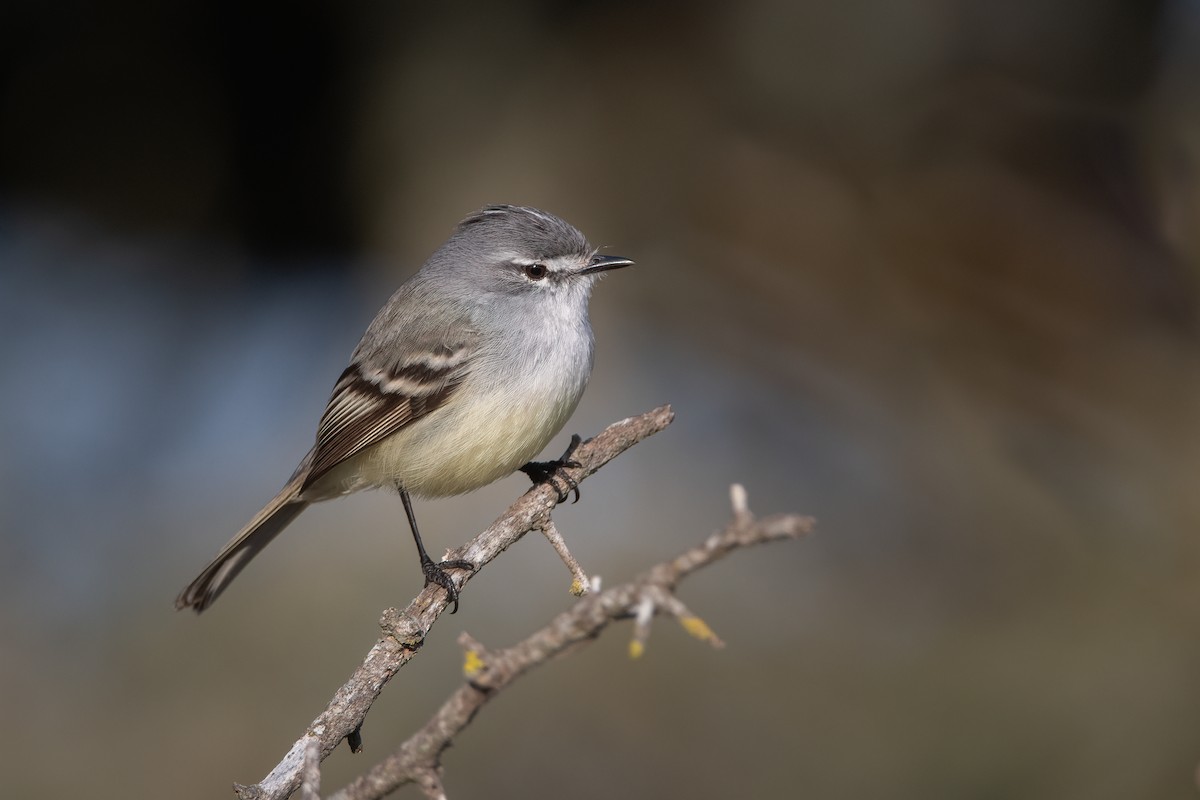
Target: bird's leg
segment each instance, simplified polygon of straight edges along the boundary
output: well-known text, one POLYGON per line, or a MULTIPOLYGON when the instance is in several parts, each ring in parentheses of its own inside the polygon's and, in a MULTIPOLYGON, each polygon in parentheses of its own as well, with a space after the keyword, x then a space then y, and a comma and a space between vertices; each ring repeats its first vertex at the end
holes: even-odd
POLYGON ((445 589, 449 600, 453 602, 452 614, 457 612, 459 603, 457 588, 446 570, 451 568, 469 570, 474 570, 474 565, 468 561, 457 559, 434 562, 425 549, 418 529, 410 497, 405 489, 398 487, 408 520, 417 548, 426 585, 433 583, 445 589))
POLYGON ((576 468, 581 466, 579 462, 575 461, 571 457, 582 441, 578 434, 573 434, 567 449, 560 458, 554 461, 540 462, 530 462, 518 468, 527 474, 535 484, 545 482, 550 484, 558 494, 557 502, 562 504, 574 491, 576 503, 580 498, 580 492, 577 482, 563 471, 566 468, 576 468))

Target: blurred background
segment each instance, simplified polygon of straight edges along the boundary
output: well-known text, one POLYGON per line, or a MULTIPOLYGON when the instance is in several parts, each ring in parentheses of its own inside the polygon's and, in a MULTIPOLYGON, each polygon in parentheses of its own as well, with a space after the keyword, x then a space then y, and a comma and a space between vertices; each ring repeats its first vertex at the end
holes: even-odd
MULTIPOLYGON (((738 555, 682 586, 681 597, 729 643, 716 653, 661 619, 641 661, 627 659, 628 627, 526 678, 485 710, 444 759, 450 797, 1193 798, 1200 755, 1200 541, 1197 273, 1200 256, 1200 5, 1140 0, 660 3, 255 4, 187 1, 3 5, 0 9, 0 702, 0 794, 11 797, 221 797, 266 775, 375 641, 380 610, 405 603, 421 585, 398 498, 376 492, 309 509, 203 617, 173 612, 174 595, 282 484, 307 448, 332 384, 373 313, 467 213, 489 202, 532 204, 558 213, 637 267, 602 282, 591 303, 599 355, 589 394, 546 456, 616 420, 670 401, 678 421, 598 473, 555 518, 578 559, 612 585, 700 540, 728 519, 728 484, 745 483, 754 511, 812 513, 821 524, 812 539, 738 555)), ((326 762, 322 786, 333 791, 409 735, 461 680, 460 629, 495 647, 514 643, 570 604, 569 576, 543 539, 531 535, 482 573, 367 717, 362 756, 342 748, 326 762)), ((487 524, 528 485, 520 474, 469 496, 416 506, 433 551, 460 544, 487 524)))

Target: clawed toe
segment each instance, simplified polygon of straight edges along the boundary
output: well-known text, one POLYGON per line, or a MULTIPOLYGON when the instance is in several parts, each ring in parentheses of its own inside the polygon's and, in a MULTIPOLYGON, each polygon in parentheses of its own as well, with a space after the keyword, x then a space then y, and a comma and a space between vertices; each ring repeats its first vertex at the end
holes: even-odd
POLYGON ((457 612, 459 605, 459 592, 453 580, 446 570, 451 569, 462 569, 470 571, 474 571, 474 566, 471 562, 459 559, 447 560, 435 562, 427 558, 422 560, 422 570, 424 574, 426 585, 433 583, 445 589, 449 600, 453 603, 452 614, 457 612))
POLYGON ((558 460, 542 462, 530 462, 519 468, 528 475, 533 483, 548 483, 556 490, 558 503, 564 503, 573 491, 575 495, 574 502, 578 502, 581 496, 577 480, 564 472, 565 469, 582 467, 580 463, 570 457, 582 441, 576 433, 572 438, 568 448, 558 460))

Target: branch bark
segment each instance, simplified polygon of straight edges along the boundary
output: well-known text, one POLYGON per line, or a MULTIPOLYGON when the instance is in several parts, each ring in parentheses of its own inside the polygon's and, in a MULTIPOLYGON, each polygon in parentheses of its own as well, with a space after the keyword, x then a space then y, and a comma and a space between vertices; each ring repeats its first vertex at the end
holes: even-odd
POLYGON ((814 523, 811 518, 783 514, 756 521, 746 506, 745 492, 736 484, 731 491, 735 515, 726 529, 670 561, 659 564, 631 582, 586 597, 525 640, 504 650, 489 652, 466 632, 458 639, 465 651, 466 683, 453 693, 423 728, 403 743, 390 756, 332 796, 330 800, 375 800, 408 783, 416 783, 427 797, 445 799, 441 778, 441 755, 484 705, 525 672, 544 663, 573 645, 589 642, 613 621, 633 617, 636 621, 630 652, 635 658, 642 652, 653 616, 662 612, 676 617, 688 632, 719 647, 723 645, 713 632, 674 595, 674 589, 685 576, 711 564, 736 549, 788 538, 797 538, 811 531, 814 523))
MULTIPOLYGON (((402 611, 390 608, 381 615, 382 634, 350 679, 335 694, 325 711, 313 720, 307 730, 263 781, 254 785, 233 787, 242 800, 284 799, 298 789, 306 775, 313 776, 312 756, 314 748, 322 761, 347 737, 355 745, 364 717, 388 681, 418 652, 427 634, 447 606, 445 590, 433 585, 427 587, 402 611)), ((454 571, 454 579, 460 589, 489 562, 531 530, 543 530, 559 550, 560 540, 549 516, 559 497, 558 488, 548 482, 532 487, 484 531, 462 547, 447 553, 447 559, 464 559, 476 565, 474 572, 454 571)), ((576 485, 634 444, 666 428, 675 416, 667 405, 608 426, 601 434, 581 444, 570 457, 580 465, 563 470, 576 485)), ((441 794, 440 780, 435 769, 416 776, 427 793, 441 794)), ((574 577, 573 590, 580 594, 588 592, 588 582, 579 580, 581 573, 572 559, 568 561, 574 577)))

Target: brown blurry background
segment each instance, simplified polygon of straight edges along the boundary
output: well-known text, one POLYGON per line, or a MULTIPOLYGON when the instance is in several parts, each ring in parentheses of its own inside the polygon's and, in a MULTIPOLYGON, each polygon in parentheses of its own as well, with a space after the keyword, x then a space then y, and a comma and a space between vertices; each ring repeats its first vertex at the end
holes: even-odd
MULTIPOLYGON (((612 421, 670 401, 678 421, 598 474, 556 519, 583 564, 612 584, 702 538, 727 520, 727 484, 744 482, 756 511, 816 514, 820 533, 807 541, 739 555, 684 585, 681 595, 730 645, 716 653, 660 620, 643 659, 629 661, 625 628, 527 678, 487 708, 444 759, 451 797, 1193 798, 1200 753, 1200 543, 1197 267, 1200 262, 1200 11, 1190 2, 919 0, 883 2, 327 4, 127 3, 0 6, 0 755, 0 796, 220 798, 272 768, 373 642, 380 609, 405 602, 421 585, 397 498, 374 493, 312 508, 201 618, 172 611, 173 596, 281 484, 307 447, 330 388, 368 319, 464 215, 488 202, 547 207, 638 266, 602 282, 592 303, 599 358, 588 396, 548 454, 612 421)), ((409 734, 461 679, 460 629, 495 647, 513 643, 569 604, 569 577, 545 542, 532 536, 486 569, 367 718, 363 756, 341 749, 326 762, 323 786, 334 790, 409 734)), ((464 498, 417 504, 431 550, 464 542, 526 488, 520 475, 464 498)))

